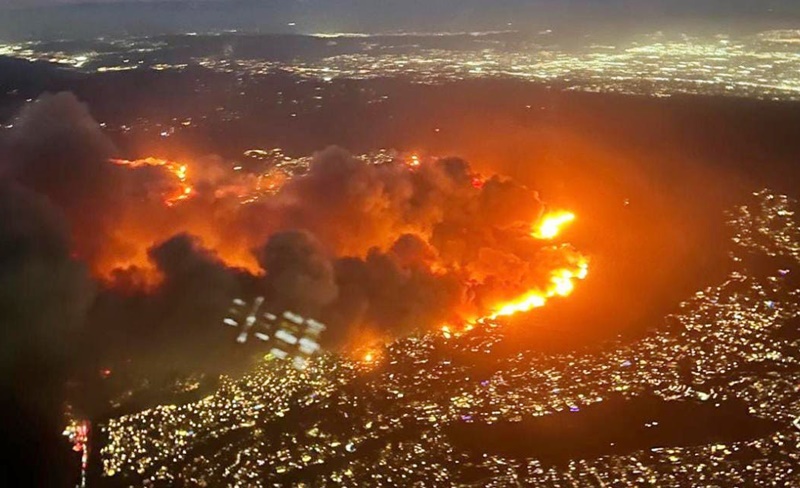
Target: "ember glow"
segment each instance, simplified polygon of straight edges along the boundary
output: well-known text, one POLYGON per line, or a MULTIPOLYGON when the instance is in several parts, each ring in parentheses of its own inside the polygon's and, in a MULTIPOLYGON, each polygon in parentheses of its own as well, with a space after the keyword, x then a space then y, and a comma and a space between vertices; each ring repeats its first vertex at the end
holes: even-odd
POLYGON ((181 201, 185 200, 191 196, 194 190, 187 180, 188 174, 188 166, 183 163, 152 157, 136 160, 112 159, 111 162, 118 165, 134 168, 149 167, 161 167, 165 169, 175 177, 176 183, 176 189, 165 192, 164 197, 164 203, 168 206, 172 206, 181 201))
POLYGON ((553 239, 558 236, 561 231, 562 227, 574 221, 576 217, 572 212, 560 211, 546 214, 533 230, 532 235, 539 239, 548 240, 553 239))
POLYGON ((581 257, 572 268, 563 268, 553 271, 551 277, 549 286, 544 290, 532 290, 516 300, 500 305, 488 318, 493 321, 498 318, 531 311, 531 310, 545 306, 549 299, 557 296, 564 297, 569 296, 575 290, 575 280, 584 280, 588 275, 589 266, 588 261, 585 257, 581 257))
MULTIPOLYGON (((155 168, 168 172, 162 176, 175 184, 162 194, 164 206, 176 209, 170 213, 170 232, 180 230, 198 236, 226 265, 244 268, 258 274, 270 271, 253 261, 251 251, 259 244, 245 239, 228 239, 223 230, 207 222, 207 213, 225 209, 224 222, 236 221, 248 212, 246 204, 257 203, 277 215, 289 215, 297 210, 288 211, 280 206, 285 202, 302 205, 302 212, 314 214, 319 210, 296 191, 304 190, 305 176, 294 176, 280 167, 270 167, 263 173, 249 173, 236 166, 229 170, 198 164, 188 164, 152 157, 135 160, 111 160, 115 164, 132 169, 155 168), (193 199, 194 203, 188 206, 188 198, 198 195, 193 186, 199 182, 213 198, 213 207, 203 207, 206 197, 193 199), (271 176, 280 172, 280 181, 273 182, 271 176), (270 191, 263 193, 265 178, 270 191)), ((479 302, 443 305, 453 307, 451 324, 440 328, 445 337, 461 334, 465 325, 473 324, 479 320, 492 320, 530 311, 545 305, 550 298, 570 296, 577 280, 585 279, 588 272, 588 260, 570 247, 545 246, 545 258, 539 258, 535 253, 513 259, 523 259, 524 267, 534 266, 541 259, 554 264, 551 270, 531 269, 515 278, 508 278, 505 284, 497 284, 498 279, 487 279, 491 275, 501 276, 503 272, 488 262, 488 276, 474 273, 453 258, 434 247, 432 256, 415 265, 422 265, 436 280, 457 277, 466 291, 476 283, 492 283, 489 295, 496 304, 487 307, 485 298, 479 302), (519 289, 529 289, 516 297, 498 301, 497 297, 513 297, 519 289)), ((403 232, 411 232, 429 247, 433 242, 429 230, 422 226, 406 225, 386 235, 393 218, 403 221, 401 209, 390 209, 383 215, 370 216, 382 231, 354 239, 337 237, 325 239, 344 256, 363 256, 371 249, 384 249, 392 245, 403 232)), ((109 276, 119 269, 133 266, 149 285, 157 284, 161 278, 149 264, 148 249, 151 244, 168 237, 151 225, 152 216, 133 213, 137 216, 120 222, 121 235, 142 236, 133 247, 139 250, 132 260, 110 260, 103 268, 102 275, 109 276)), ((446 167, 432 158, 422 158, 413 154, 400 158, 401 166, 370 160, 369 156, 359 156, 353 160, 374 178, 393 178, 384 183, 394 185, 394 180, 408 180, 413 183, 414 179, 446 167)), ((537 241, 554 241, 566 226, 576 220, 576 215, 568 211, 551 211, 538 218, 530 235, 537 241)), ((462 192, 466 198, 474 198, 491 189, 491 183, 499 181, 471 172, 465 167, 467 171, 462 192)), ((365 364, 378 360, 374 350, 369 350, 362 358, 365 364)), ((520 211, 520 216, 529 215, 534 218, 537 212, 535 204, 529 211, 520 211)), ((376 342, 358 340, 356 349, 376 342)), ((282 162, 290 167, 296 163, 283 157, 282 162)), ((266 229, 261 235, 267 236, 278 229, 266 229)), ((535 241, 530 241, 531 250, 536 249, 535 241)), ((309 169, 307 161, 300 175, 309 169)), ((233 231, 239 231, 239 224, 235 224, 233 231)), ((376 325, 366 320, 365 325, 376 325)), ((496 225, 490 220, 487 225, 496 225)))
MULTIPOLYGON (((494 310, 487 318, 491 320, 529 311, 545 306, 549 299, 557 296, 564 297, 569 296, 575 290, 575 281, 584 279, 588 276, 589 266, 588 258, 578 254, 567 267, 556 269, 551 272, 549 285, 543 290, 536 289, 528 292, 516 299, 498 306, 494 310)), ((543 239, 553 239, 557 237, 564 226, 574 221, 576 217, 572 212, 558 212, 545 215, 536 228, 533 236, 543 239)))

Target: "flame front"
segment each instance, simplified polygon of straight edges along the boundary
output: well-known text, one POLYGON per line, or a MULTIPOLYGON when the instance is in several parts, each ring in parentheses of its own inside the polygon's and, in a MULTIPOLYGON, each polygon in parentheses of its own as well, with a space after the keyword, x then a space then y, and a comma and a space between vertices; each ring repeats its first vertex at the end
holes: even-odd
POLYGON ((177 203, 190 197, 195 190, 188 181, 188 166, 185 164, 159 158, 149 157, 144 159, 134 160, 112 159, 111 162, 118 165, 134 168, 147 167, 161 167, 165 169, 175 177, 177 181, 177 188, 174 192, 164 195, 164 203, 168 206, 172 206, 177 203))
MULTIPOLYGON (((524 313, 545 306, 549 299, 557 296, 564 297, 571 295, 575 288, 575 281, 584 279, 588 276, 589 268, 589 263, 586 257, 578 255, 569 266, 557 269, 551 272, 548 286, 543 289, 537 289, 531 290, 517 298, 493 307, 493 312, 483 317, 477 321, 495 320, 501 317, 507 317, 519 313, 524 313)), ((563 227, 576 219, 575 213, 563 211, 545 214, 540 221, 534 228, 532 236, 538 239, 552 240, 559 235, 563 227)))
MULTIPOLYGON (((144 214, 135 207, 118 219, 115 235, 124 236, 125 248, 106 252, 95 259, 94 270, 97 275, 111 281, 115 279, 117 270, 128 270, 127 280, 135 279, 146 287, 159 284, 162 277, 150 259, 149 250, 154 243, 162 242, 176 231, 196 236, 227 266, 242 268, 259 275, 265 271, 252 256, 250 240, 229 239, 228 231, 236 228, 237 218, 224 219, 221 231, 211 225, 202 211, 208 196, 214 198, 213 216, 223 212, 246 212, 246 203, 282 192, 292 175, 279 166, 257 175, 243 174, 238 166, 229 171, 198 161, 188 164, 160 158, 150 157, 136 160, 112 159, 110 163, 132 169, 151 168, 156 177, 148 194, 154 198, 152 203, 174 208, 154 225, 151 218, 152 204, 144 214), (193 205, 178 205, 195 196, 193 205)), ((549 246, 577 216, 572 212, 560 210, 545 213, 519 235, 529 248, 517 258, 529 261, 517 275, 511 268, 508 281, 485 279, 501 273, 494 268, 493 254, 481 255, 475 267, 465 266, 446 252, 440 254, 438 249, 418 263, 429 271, 432 279, 460 278, 467 298, 461 303, 452 303, 453 309, 441 314, 451 321, 439 331, 446 337, 455 337, 471 329, 479 322, 487 322, 544 307, 551 298, 571 296, 578 282, 588 275, 589 261, 569 246, 549 246), (541 262, 536 255, 543 250, 541 262), (556 263, 543 270, 548 262, 556 263)), ((411 176, 425 165, 436 164, 416 155, 403 159, 402 171, 376 174, 375 178, 411 176)), ((353 349, 361 351, 358 357, 364 364, 379 363, 381 354, 371 347, 366 350, 362 346, 373 344, 372 340, 357 340, 353 349)), ((486 179, 477 173, 469 173, 471 189, 463 194, 481 195, 486 179)), ((369 243, 373 246, 392 245, 396 228, 386 224, 388 239, 382 244, 383 234, 376 232, 369 243)), ((428 228, 412 228, 420 240, 432 246, 428 228)), ((513 223, 535 218, 536 209, 520 213, 513 223)), ((359 255, 358 248, 351 252, 343 241, 339 253, 359 255)), ((500 267, 509 266, 503 260, 508 253, 498 249, 500 267)), ((283 197, 282 204, 296 200, 283 197)), ((379 166, 367 165, 369 172, 379 166)), ((391 215, 387 215, 387 223, 392 224, 391 215)), ((498 243, 486 243, 486 249, 498 243)))
POLYGON ((582 280, 587 277, 589 268, 588 261, 585 257, 580 257, 572 267, 559 269, 552 271, 549 286, 543 290, 533 290, 516 299, 498 306, 492 314, 488 315, 485 319, 493 320, 499 318, 530 311, 545 306, 549 299, 558 296, 565 297, 571 295, 575 288, 575 280, 582 280))
POLYGON ((538 239, 549 240, 553 239, 559 235, 563 227, 576 219, 576 215, 570 212, 561 211, 550 213, 545 215, 534 229, 532 233, 533 237, 538 239))

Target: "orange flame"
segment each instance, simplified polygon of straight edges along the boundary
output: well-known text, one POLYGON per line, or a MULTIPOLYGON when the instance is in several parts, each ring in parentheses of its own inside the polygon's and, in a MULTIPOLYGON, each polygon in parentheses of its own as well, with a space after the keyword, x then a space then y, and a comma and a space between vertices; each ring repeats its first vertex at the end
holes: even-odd
POLYGON ((112 163, 133 168, 146 167, 163 167, 173 175, 178 181, 178 189, 173 193, 164 196, 164 203, 168 206, 172 206, 181 201, 189 198, 195 189, 187 182, 188 174, 188 166, 185 164, 159 158, 149 157, 143 159, 135 160, 111 159, 112 163))
MULTIPOLYGON (((450 325, 443 325, 440 329, 441 334, 447 339, 460 335, 473 329, 476 323, 490 323, 499 318, 527 312, 545 306, 550 298, 557 297, 565 297, 571 295, 575 288, 575 281, 585 279, 589 272, 589 263, 587 257, 578 255, 568 267, 560 268, 551 272, 548 286, 543 289, 533 289, 510 301, 496 305, 492 312, 476 320, 470 320, 460 331, 454 331, 450 325)), ((535 238, 551 240, 558 236, 564 226, 574 221, 576 217, 574 213, 562 211, 546 214, 534 228, 532 234, 535 238)))
POLYGON ((575 290, 575 280, 582 280, 587 277, 589 268, 588 261, 585 257, 581 257, 572 267, 559 269, 552 272, 549 286, 543 290, 533 290, 518 298, 507 303, 502 304, 496 307, 494 312, 485 318, 491 320, 523 312, 527 312, 545 306, 549 299, 557 296, 564 297, 569 296, 575 290))
POLYGON ((574 213, 563 211, 559 211, 545 214, 532 232, 532 236, 538 239, 549 240, 553 239, 560 234, 562 228, 576 219, 576 217, 574 213))
MULTIPOLYGON (((589 266, 588 260, 580 255, 571 266, 554 270, 551 274, 549 285, 543 290, 532 290, 509 302, 498 305, 491 314, 484 318, 492 320, 502 317, 528 311, 545 306, 549 299, 557 296, 564 297, 569 296, 575 290, 575 280, 583 280, 588 276, 589 266)), ((544 215, 532 233, 534 238, 550 240, 559 235, 563 227, 576 219, 575 214, 567 211, 558 211, 544 215)))
POLYGON ((383 361, 384 355, 378 346, 374 346, 356 356, 357 359, 360 366, 366 369, 370 369, 379 366, 383 361))

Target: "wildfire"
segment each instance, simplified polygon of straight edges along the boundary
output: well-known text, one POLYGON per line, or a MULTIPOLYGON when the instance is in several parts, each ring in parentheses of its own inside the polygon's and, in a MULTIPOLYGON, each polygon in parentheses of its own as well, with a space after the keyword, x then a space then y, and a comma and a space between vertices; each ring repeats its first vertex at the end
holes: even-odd
POLYGON ((112 163, 133 168, 146 167, 162 167, 172 174, 177 180, 177 190, 164 195, 164 203, 168 206, 172 206, 181 201, 189 198, 192 194, 194 190, 188 181, 188 166, 185 164, 159 158, 150 157, 136 160, 112 159, 112 163))
POLYGON ((574 213, 563 211, 547 213, 533 230, 532 235, 538 239, 549 240, 553 239, 559 235, 563 227, 576 219, 576 217, 574 213))
MULTIPOLYGON (((207 215, 196 209, 181 213, 169 211, 162 215, 149 213, 153 207, 132 205, 121 212, 110 232, 117 245, 104 247, 92 257, 90 264, 95 277, 109 284, 124 283, 144 289, 151 289, 161 283, 162 277, 151 260, 150 249, 180 233, 186 233, 199 238, 203 245, 209 248, 228 266, 246 269, 254 274, 260 273, 261 269, 252 253, 250 244, 231 239, 211 223, 207 215)), ((194 185, 209 178, 202 165, 193 166, 187 163, 153 157, 140 159, 109 159, 108 163, 126 168, 131 171, 146 169, 154 175, 143 180, 153 185, 147 189, 153 204, 176 209, 183 203, 199 194, 194 185)), ((218 173, 214 173, 215 198, 224 198, 232 194, 231 202, 251 187, 244 190, 227 179, 222 183, 218 183, 218 173)), ((254 177, 246 182, 254 188, 258 180, 254 177)))
POLYGON ((377 366, 381 364, 383 359, 383 354, 381 350, 378 345, 374 345, 365 351, 363 350, 356 355, 355 358, 360 364, 363 368, 370 369, 377 366))
MULTIPOLYGON (((519 313, 524 313, 545 306, 550 298, 557 297, 565 297, 571 295, 575 288, 575 281, 585 279, 589 272, 589 263, 587 258, 583 256, 577 256, 568 267, 560 268, 551 272, 548 286, 543 289, 534 289, 513 300, 493 307, 493 312, 478 319, 469 321, 460 332, 454 332, 449 324, 441 327, 440 332, 447 339, 473 329, 475 323, 491 322, 501 317, 507 317, 519 313)), ((539 239, 551 240, 559 235, 563 227, 575 220, 576 216, 570 212, 557 212, 546 214, 534 229, 533 236, 539 239)))
MULTIPOLYGON (((202 215, 188 215, 192 209, 187 206, 181 211, 170 212, 177 222, 169 221, 168 232, 150 225, 149 220, 131 212, 118 223, 117 233, 124 237, 127 247, 124 255, 110 253, 97 260, 94 267, 98 275, 111 279, 117 270, 131 270, 130 276, 142 282, 146 286, 159 283, 161 278, 150 261, 148 250, 153 243, 162 241, 178 230, 197 236, 227 265, 244 268, 256 274, 264 272, 250 252, 251 246, 227 238, 216 231, 202 215)), ((169 208, 195 195, 194 183, 205 188, 207 183, 214 190, 213 196, 220 199, 229 197, 235 212, 239 205, 280 192, 293 173, 279 166, 257 175, 239 171, 242 167, 233 167, 237 173, 230 174, 215 167, 205 167, 200 160, 191 168, 185 163, 152 157, 137 160, 111 159, 111 163, 129 168, 156 168, 162 187, 156 195, 169 208)), ((559 254, 562 263, 541 281, 541 273, 537 280, 511 288, 518 292, 538 283, 536 288, 529 289, 516 298, 476 310, 473 302, 462 308, 470 314, 467 320, 441 326, 440 333, 447 338, 454 337, 468 331, 479 323, 490 323, 499 318, 530 311, 545 306, 551 298, 572 295, 578 281, 587 278, 589 267, 588 260, 571 250, 552 249, 559 254)), ((548 211, 523 232, 536 240, 553 241, 560 235, 564 228, 576 220, 576 215, 568 210, 548 211)), ((377 337, 359 337, 354 343, 362 346, 354 348, 354 359, 364 365, 380 364, 382 357, 380 350, 374 347, 377 337)), ((451 271, 447 262, 434 257, 424 262, 436 277, 447 275, 451 271)), ((427 159, 412 153, 401 158, 411 172, 427 164, 427 159)), ((478 190, 483 189, 486 179, 478 173, 471 173, 471 186, 478 190)), ((425 231, 416 229, 423 241, 430 240, 425 231)), ((539 245, 527 239, 535 248, 539 245)), ((198 198, 198 207, 204 202, 198 198)))
POLYGON ((589 266, 587 258, 581 257, 573 267, 558 269, 551 273, 549 286, 544 290, 533 290, 510 302, 498 306, 487 318, 491 320, 543 307, 549 299, 558 296, 564 297, 569 296, 575 289, 575 280, 584 280, 588 275, 589 266))
MULTIPOLYGON (((564 297, 568 296, 575 290, 575 280, 583 280, 588 276, 589 266, 588 260, 580 255, 571 266, 554 270, 551 274, 549 284, 544 290, 532 290, 512 301, 497 306, 492 314, 485 318, 492 320, 522 312, 526 312, 545 306, 549 299, 557 296, 564 297)), ((575 213, 560 211, 546 214, 534 229, 533 236, 539 239, 551 240, 559 235, 563 227, 576 219, 575 213)))

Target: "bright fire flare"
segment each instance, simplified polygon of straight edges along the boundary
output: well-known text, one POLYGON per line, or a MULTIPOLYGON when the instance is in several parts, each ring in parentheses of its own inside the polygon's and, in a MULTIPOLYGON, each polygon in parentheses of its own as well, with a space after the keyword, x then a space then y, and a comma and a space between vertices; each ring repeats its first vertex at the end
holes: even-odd
POLYGON ((543 216, 538 225, 534 228, 532 234, 534 238, 548 240, 555 238, 560 233, 563 226, 570 223, 576 219, 576 215, 570 212, 561 211, 547 214, 543 216))
POLYGON ((175 192, 164 196, 164 203, 168 206, 172 206, 181 201, 190 197, 194 190, 187 180, 188 176, 188 166, 185 164, 159 158, 150 157, 142 159, 134 160, 116 159, 112 159, 111 162, 118 165, 134 168, 145 167, 163 167, 173 175, 178 181, 178 185, 179 189, 175 192))
MULTIPOLYGON (((548 286, 542 290, 538 289, 531 290, 511 301, 497 305, 492 313, 473 321, 469 321, 461 331, 454 333, 449 325, 442 326, 440 332, 447 339, 473 329, 475 323, 491 322, 501 317, 507 317, 519 313, 527 312, 545 306, 549 299, 557 296, 564 297, 571 295, 575 288, 575 281, 585 279, 589 272, 589 263, 587 258, 580 256, 568 267, 556 269, 551 273, 548 286)), ((563 226, 575 221, 576 215, 570 212, 556 212, 545 215, 534 229, 533 236, 540 239, 553 239, 559 234, 563 226)))
MULTIPOLYGON (((589 266, 588 260, 581 256, 571 267, 554 270, 551 274, 549 286, 543 290, 533 290, 514 300, 496 307, 494 312, 485 318, 491 320, 543 307, 549 299, 556 296, 565 297, 570 295, 575 289, 575 280, 583 280, 588 276, 589 266)), ((533 236, 540 239, 553 239, 560 233, 562 228, 576 219, 575 213, 560 211, 547 214, 543 217, 534 230, 533 236)))
POLYGON ((570 295, 574 291, 575 285, 575 280, 584 280, 588 275, 589 264, 587 259, 582 257, 573 267, 559 269, 552 272, 549 286, 544 290, 536 290, 530 291, 521 297, 510 302, 498 306, 493 313, 485 318, 491 320, 543 307, 549 299, 558 296, 565 297, 570 295))
POLYGON ((369 349, 365 352, 356 356, 362 366, 366 368, 370 368, 374 367, 382 362, 383 356, 380 349, 376 346, 369 349))

